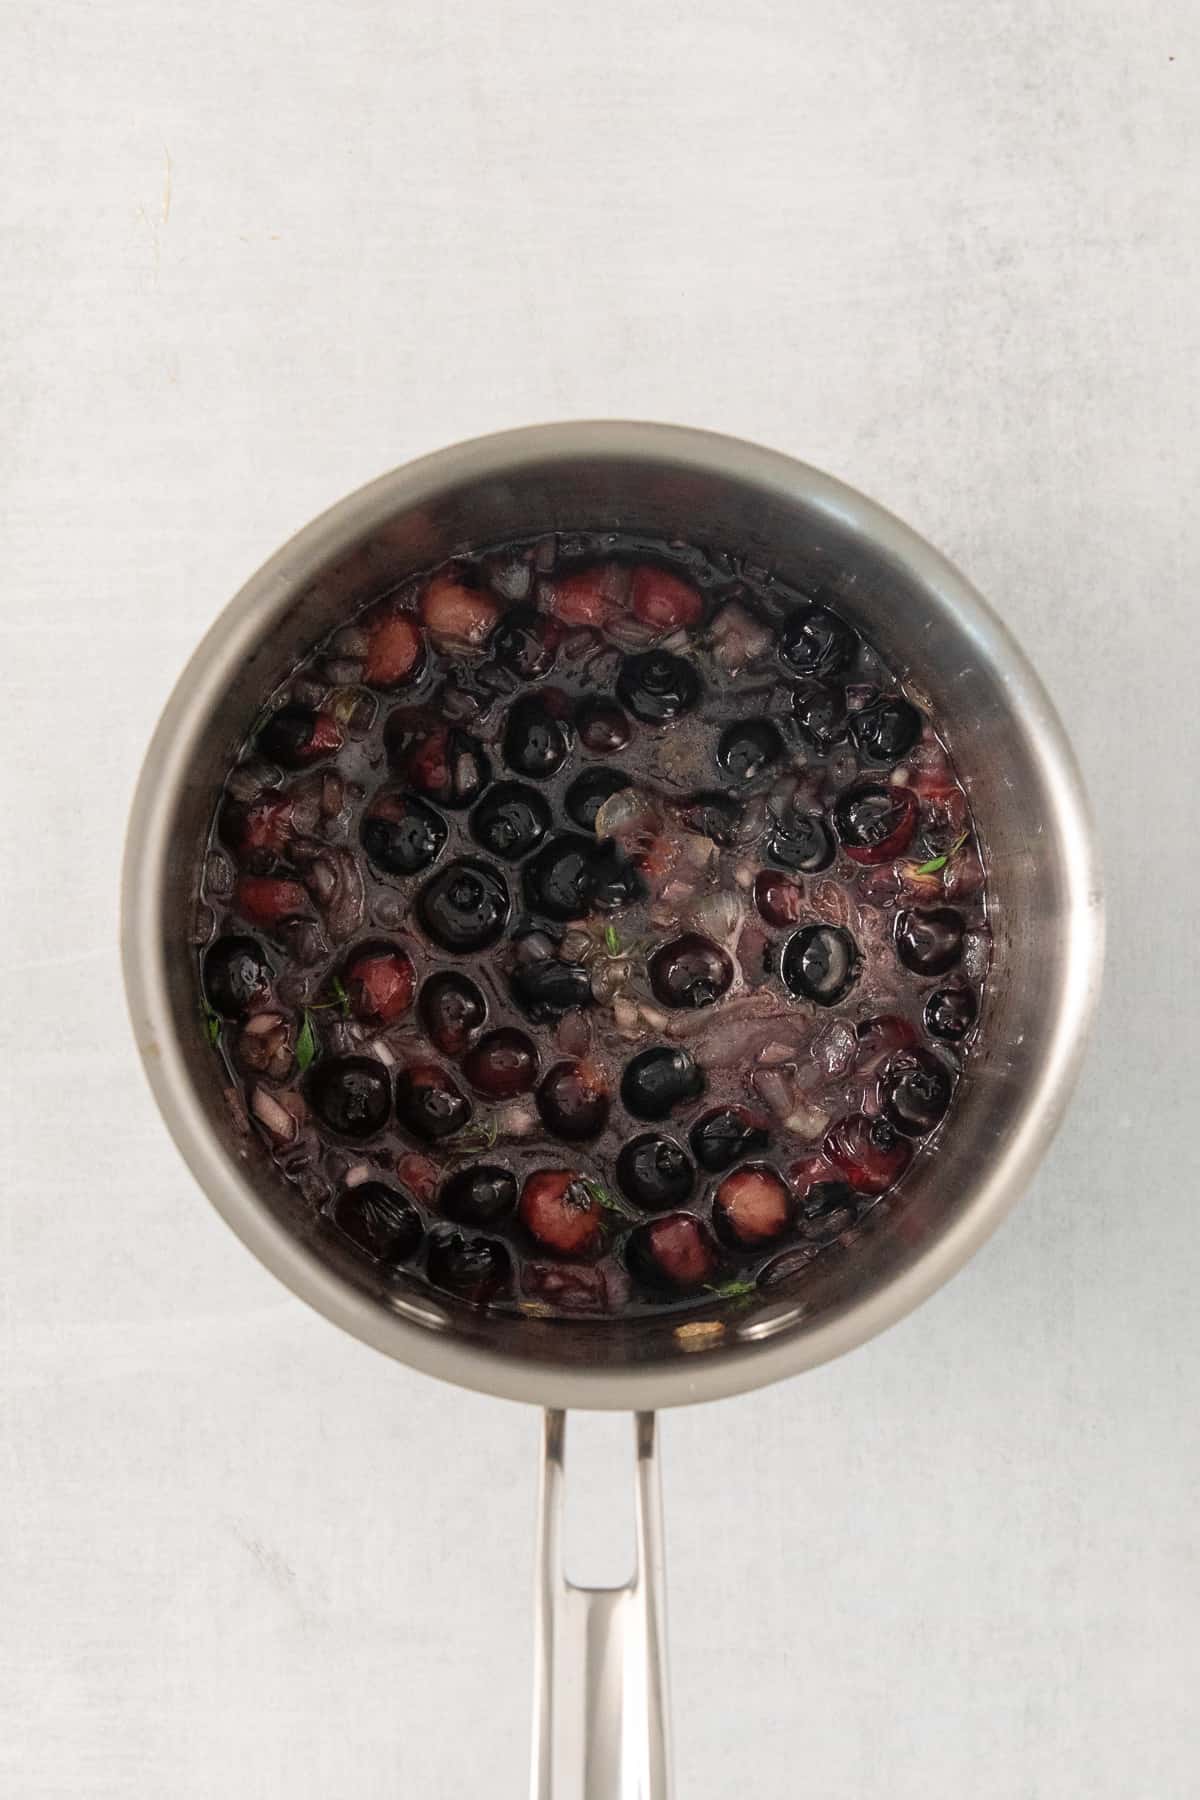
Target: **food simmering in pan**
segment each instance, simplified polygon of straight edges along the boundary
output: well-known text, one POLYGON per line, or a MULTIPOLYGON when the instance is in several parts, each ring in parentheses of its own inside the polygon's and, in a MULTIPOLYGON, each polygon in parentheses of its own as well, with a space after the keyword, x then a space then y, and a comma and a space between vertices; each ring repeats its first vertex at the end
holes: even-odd
POLYGON ((323 640, 268 699, 220 793, 203 871, 199 933, 202 1004, 237 1119, 260 1136, 322 1231, 376 1268, 465 1303, 547 1317, 688 1308, 798 1284, 827 1246, 852 1244, 861 1216, 897 1185, 923 1143, 932 1154, 975 1030, 988 959, 984 872, 965 795, 933 721, 837 609, 725 554, 615 535, 532 539, 462 556, 406 583, 323 640))

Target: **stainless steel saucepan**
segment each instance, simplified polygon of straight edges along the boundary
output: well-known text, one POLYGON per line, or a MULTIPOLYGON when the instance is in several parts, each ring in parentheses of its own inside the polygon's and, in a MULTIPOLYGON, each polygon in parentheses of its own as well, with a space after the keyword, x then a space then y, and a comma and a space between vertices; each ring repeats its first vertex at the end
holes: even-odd
POLYGON ((410 1366, 485 1393, 546 1407, 539 1552, 532 1790, 535 1800, 665 1800, 670 1793, 655 1410, 727 1396, 795 1374, 851 1349, 906 1314, 965 1263, 1021 1193, 1061 1117, 1076 1075, 1102 966, 1102 902, 1092 833, 1074 759, 1043 687, 1002 623, 953 567, 897 519, 829 476, 763 448, 717 435, 645 423, 559 424, 480 438, 406 465, 339 503, 287 544, 234 598, 197 649, 168 702, 149 749, 133 808, 124 867, 122 947, 132 1021, 149 1080, 170 1131, 201 1187, 246 1245, 298 1295, 349 1332, 410 1366), (980 1037, 935 1158, 917 1157, 897 1198, 877 1205, 851 1255, 816 1259, 795 1291, 724 1315, 718 1301, 687 1330, 659 1317, 572 1323, 466 1314, 418 1292, 400 1293, 329 1243, 258 1144, 235 1137, 202 1023, 190 944, 200 848, 222 776, 262 696, 335 621, 406 576, 466 546, 547 531, 633 528, 735 550, 804 588, 822 587, 945 725, 989 866, 994 954, 980 1037), (628 1588, 584 1591, 564 1580, 560 1537, 565 1409, 627 1409, 636 1415, 638 1571, 628 1588))

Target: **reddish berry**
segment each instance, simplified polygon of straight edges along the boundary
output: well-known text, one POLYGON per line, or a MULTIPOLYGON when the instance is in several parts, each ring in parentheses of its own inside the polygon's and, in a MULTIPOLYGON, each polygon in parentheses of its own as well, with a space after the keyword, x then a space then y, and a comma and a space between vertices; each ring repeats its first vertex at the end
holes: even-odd
POLYGON ((490 1099, 507 1100, 529 1091, 533 1086, 537 1076, 538 1055, 535 1045, 525 1033, 513 1028, 502 1028, 484 1035, 464 1059, 463 1070, 471 1086, 490 1099))
POLYGON ((857 1027, 857 1046, 855 1069, 868 1074, 877 1068, 896 1051, 910 1047, 916 1040, 916 1032, 908 1021, 896 1015, 881 1015, 861 1021, 857 1027))
POLYGON ((834 823, 845 855, 852 861, 862 864, 876 864, 895 860, 907 847, 915 832, 920 809, 917 797, 909 786, 869 784, 852 789, 841 797, 834 808, 834 823))
POLYGON ((538 1089, 537 1102, 543 1121, 554 1134, 570 1141, 579 1141, 597 1136, 607 1120, 610 1104, 608 1088, 599 1070, 588 1061, 563 1061, 551 1068, 538 1089))
POLYGON ((408 1011, 412 1003, 415 981, 413 965, 406 952, 388 945, 370 946, 356 953, 345 969, 344 982, 350 1006, 356 1017, 387 1025, 408 1011))
POLYGON ((604 1213, 574 1170, 541 1169, 534 1172, 525 1180, 519 1205, 519 1215, 524 1226, 541 1245, 559 1255, 571 1257, 587 1257, 599 1251, 603 1242, 604 1213))
POLYGON ((787 1230, 792 1220, 793 1197, 785 1182, 773 1169, 761 1164, 743 1166, 725 1177, 717 1188, 714 1204, 714 1222, 719 1232, 742 1246, 755 1246, 772 1241, 787 1230))
POLYGON ((444 574, 432 577, 426 587, 420 602, 420 618, 432 635, 448 644, 478 649, 484 646, 499 619, 499 607, 486 591, 469 587, 456 575, 444 574))
POLYGON ((367 653, 362 678, 368 685, 386 688, 398 686, 410 681, 420 674, 425 658, 424 639, 419 625, 412 615, 404 613, 388 613, 370 628, 367 653))
POLYGON ((859 1114, 846 1117, 834 1124, 827 1133, 823 1147, 828 1158, 856 1190, 873 1195, 882 1194, 897 1181, 911 1160, 912 1148, 887 1120, 859 1114))
POLYGON ((639 565, 632 571, 631 590, 631 611, 636 619, 663 635, 682 628, 690 629, 699 623, 703 613, 702 596, 689 582, 652 565, 639 565))
POLYGON ((615 564, 603 564, 561 577, 548 586, 548 610, 563 626, 601 628, 623 609, 627 585, 627 571, 615 564))
POLYGON ((636 1228, 630 1235, 626 1248, 626 1259, 631 1272, 646 1286, 675 1292, 695 1290, 712 1281, 719 1261, 716 1245, 703 1222, 689 1213, 674 1213, 663 1216, 636 1228))
POLYGON ((760 914, 767 923, 776 927, 784 927, 798 922, 804 912, 804 891, 800 883, 776 870, 764 869, 756 877, 754 887, 755 904, 760 914))
POLYGON ((306 889, 294 880, 263 876, 244 875, 237 882, 234 892, 234 904, 238 912, 251 923, 266 927, 277 925, 286 919, 312 916, 312 905, 306 889))

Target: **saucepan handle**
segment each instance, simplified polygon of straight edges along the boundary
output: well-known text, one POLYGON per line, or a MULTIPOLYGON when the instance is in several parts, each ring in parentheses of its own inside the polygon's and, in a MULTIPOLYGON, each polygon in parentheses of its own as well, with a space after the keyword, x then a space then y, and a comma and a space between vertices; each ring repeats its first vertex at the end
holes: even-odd
POLYGON ((654 1413, 634 1414, 636 1453, 635 1496, 636 1566, 630 1583, 617 1588, 584 1588, 565 1579, 563 1554, 566 1413, 545 1412, 536 1565, 531 1800, 670 1800, 670 1781, 661 1496, 654 1413))

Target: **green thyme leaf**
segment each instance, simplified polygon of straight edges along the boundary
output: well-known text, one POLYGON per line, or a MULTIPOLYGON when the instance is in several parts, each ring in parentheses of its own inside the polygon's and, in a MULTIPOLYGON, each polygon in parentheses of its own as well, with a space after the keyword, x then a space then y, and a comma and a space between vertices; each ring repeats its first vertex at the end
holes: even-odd
POLYGON ((606 951, 610 957, 618 957, 621 951, 621 942, 620 935, 615 926, 609 922, 604 929, 604 940, 606 951))
POLYGON ((295 1048, 295 1057, 298 1069, 302 1073, 307 1070, 317 1055, 317 1042, 310 1010, 305 1009, 295 1048))
POLYGON ((222 1021, 220 1016, 206 1001, 202 1007, 208 1040, 211 1046, 215 1047, 219 1044, 222 1027, 222 1021))
POLYGON ((471 1154, 493 1148, 497 1141, 499 1133, 497 1122, 493 1117, 470 1126, 444 1140, 444 1147, 454 1154, 471 1154))
POLYGON ((335 975, 329 984, 334 997, 334 1003, 340 1006, 343 1016, 349 1016, 350 1004, 348 993, 340 978, 335 975))
POLYGON ((589 1177, 579 1177, 579 1184, 592 1204, 632 1222, 638 1222, 641 1217, 640 1213, 597 1181, 589 1177))
POLYGON ((720 1299, 743 1299, 752 1295, 757 1291, 756 1284, 751 1281, 734 1279, 718 1285, 706 1285, 705 1291, 720 1299))
POLYGON ((946 867, 949 861, 965 843, 970 831, 964 831, 955 841, 946 852, 932 858, 917 867, 915 873, 920 875, 937 873, 946 867))

